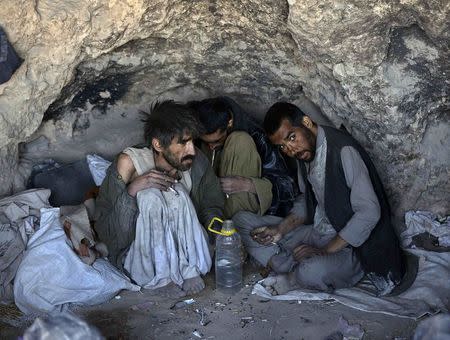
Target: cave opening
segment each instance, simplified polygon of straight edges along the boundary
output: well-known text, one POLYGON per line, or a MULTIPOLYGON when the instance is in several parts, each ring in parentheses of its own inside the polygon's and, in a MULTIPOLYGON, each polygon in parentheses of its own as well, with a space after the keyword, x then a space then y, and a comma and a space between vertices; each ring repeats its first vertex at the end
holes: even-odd
MULTIPOLYGON (((142 111, 148 112, 153 102, 171 99, 181 103, 222 96, 230 98, 260 124, 273 103, 286 101, 295 104, 320 125, 342 127, 362 145, 372 160, 384 186, 391 208, 392 219, 398 236, 406 230, 408 212, 426 211, 436 217, 433 222, 444 224, 450 208, 450 150, 449 7, 445 1, 362 2, 247 0, 238 2, 209 0, 189 1, 145 1, 131 0, 123 2, 62 1, 57 6, 50 1, 24 1, 20 10, 14 0, 7 0, 0 10, 0 23, 9 41, 23 61, 8 81, 0 84, 0 197, 6 199, 33 187, 47 185, 30 179, 46 168, 56 172, 67 171, 59 187, 78 194, 70 196, 73 204, 85 198, 86 188, 95 184, 93 178, 83 178, 80 173, 89 174, 85 156, 94 154, 110 162, 124 149, 144 142, 142 111)), ((172 310, 171 302, 146 297, 143 302, 131 293, 99 308, 85 309, 84 315, 103 331, 112 336, 137 337, 146 332, 153 337, 181 338, 202 336, 225 337, 228 325, 239 326, 242 331, 235 337, 294 338, 301 328, 305 338, 324 337, 348 320, 356 324, 360 313, 340 304, 329 314, 327 304, 285 304, 281 307, 249 293, 261 274, 246 266, 245 286, 240 296, 224 297, 214 290, 214 279, 210 276, 205 279, 208 294, 195 299, 195 304, 172 310), (217 332, 197 323, 197 309, 211 314, 211 323, 221 324, 217 332), (295 307, 302 308, 301 320, 290 319, 297 311, 295 307), (144 314, 157 309, 167 309, 167 313, 144 314), (150 314, 152 328, 143 326, 150 314)), ((417 315, 406 319, 363 313, 362 325, 368 336, 411 336, 417 323, 417 315)), ((0 328, 17 336, 19 328, 9 327, 0 318, 0 328)), ((438 289, 443 297, 446 290, 438 289)))

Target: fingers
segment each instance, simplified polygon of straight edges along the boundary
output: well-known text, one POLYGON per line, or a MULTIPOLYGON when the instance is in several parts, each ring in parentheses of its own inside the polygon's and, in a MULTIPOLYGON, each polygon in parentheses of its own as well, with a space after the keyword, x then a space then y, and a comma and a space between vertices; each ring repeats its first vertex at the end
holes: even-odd
POLYGON ((301 245, 297 247, 296 247, 293 252, 293 256, 296 261, 300 261, 303 259, 305 259, 316 255, 320 255, 321 254, 321 250, 311 246, 307 245, 301 245))
POLYGON ((250 233, 250 234, 255 241, 263 245, 269 245, 273 243, 274 243, 274 237, 271 232, 271 230, 267 227, 260 227, 253 229, 250 233))
POLYGON ((222 191, 227 194, 231 194, 231 193, 235 192, 235 188, 233 179, 230 177, 223 177, 219 179, 222 191))
POLYGON ((132 181, 128 187, 128 192, 131 196, 135 197, 138 192, 145 189, 153 188, 164 191, 168 191, 169 188, 177 181, 173 178, 160 171, 153 169, 143 175, 139 176, 132 181))
POLYGON ((239 176, 225 176, 219 178, 220 184, 223 192, 227 194, 230 194, 245 191, 243 177, 239 176))
POLYGON ((253 240, 263 245, 268 245, 272 243, 271 241, 271 237, 270 236, 261 238, 256 236, 255 237, 254 235, 253 240))
POLYGON ((293 256, 296 261, 299 261, 309 256, 311 251, 311 247, 307 245, 301 245, 297 247, 296 247, 293 252, 293 256))
POLYGON ((272 243, 273 243, 273 237, 271 235, 268 235, 264 236, 254 236, 253 239, 257 242, 263 245, 268 245, 272 243))
POLYGON ((265 226, 261 226, 263 227, 258 227, 252 230, 250 233, 252 237, 257 235, 267 230, 268 228, 265 226))
POLYGON ((147 174, 143 175, 143 179, 145 180, 145 184, 144 184, 146 188, 155 188, 161 190, 166 191, 175 183, 175 179, 159 171, 155 170, 150 170, 147 174))
POLYGON ((250 234, 254 240, 260 243, 268 237, 266 236, 270 236, 267 232, 267 227, 260 227, 253 229, 250 233, 250 234))
POLYGON ((273 239, 272 242, 274 243, 278 243, 282 238, 283 237, 281 233, 277 232, 279 233, 275 233, 277 234, 273 235, 273 239))
POLYGON ((154 170, 151 170, 146 174, 144 176, 151 179, 170 183, 170 185, 174 184, 175 183, 175 179, 172 177, 167 175, 160 171, 156 170, 152 169, 154 170))
POLYGON ((170 182, 161 179, 155 178, 147 178, 146 183, 146 187, 149 188, 155 188, 160 190, 167 191, 171 184, 170 182))
POLYGON ((294 256, 300 257, 304 257, 312 253, 313 252, 313 248, 311 246, 307 245, 300 245, 294 249, 294 256))
POLYGON ((88 257, 89 255, 89 249, 86 245, 82 244, 80 244, 79 247, 79 254, 83 257, 88 257))

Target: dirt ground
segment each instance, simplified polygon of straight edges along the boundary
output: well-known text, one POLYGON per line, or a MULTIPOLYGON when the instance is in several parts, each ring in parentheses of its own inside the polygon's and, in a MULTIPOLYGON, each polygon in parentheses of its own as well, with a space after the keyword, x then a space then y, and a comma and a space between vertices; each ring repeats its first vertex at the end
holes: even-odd
MULTIPOLYGON (((193 298, 195 302, 189 305, 171 307, 180 300, 174 300, 152 296, 145 292, 135 292, 123 291, 114 299, 104 304, 92 307, 79 307, 74 311, 91 324, 96 326, 107 339, 184 339, 254 339, 258 340, 269 339, 324 339, 338 329, 338 320, 342 316, 351 324, 359 324, 365 331, 363 339, 408 339, 414 332, 417 322, 411 319, 388 316, 383 314, 362 312, 332 301, 308 302, 266 300, 256 295, 251 295, 252 285, 262 278, 255 268, 247 265, 245 269, 244 286, 236 295, 228 295, 216 290, 214 284, 214 274, 210 273, 206 278, 207 288, 198 295, 181 299, 193 298), (203 323, 199 323, 203 311, 203 323)), ((0 339, 17 339, 33 320, 25 317, 13 306, 0 306, 0 339)))

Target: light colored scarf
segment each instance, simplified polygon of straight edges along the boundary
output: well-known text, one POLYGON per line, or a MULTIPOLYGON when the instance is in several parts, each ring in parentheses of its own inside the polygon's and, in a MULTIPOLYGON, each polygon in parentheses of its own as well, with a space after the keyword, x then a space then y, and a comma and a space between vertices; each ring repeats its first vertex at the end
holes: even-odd
MULTIPOLYGON (((131 158, 137 173, 139 176, 146 173, 151 170, 156 168, 154 159, 153 150, 150 148, 133 148, 129 147, 122 152, 126 154, 131 158)), ((192 188, 191 169, 181 172, 181 178, 180 182, 184 185, 188 192, 190 192, 192 188)))

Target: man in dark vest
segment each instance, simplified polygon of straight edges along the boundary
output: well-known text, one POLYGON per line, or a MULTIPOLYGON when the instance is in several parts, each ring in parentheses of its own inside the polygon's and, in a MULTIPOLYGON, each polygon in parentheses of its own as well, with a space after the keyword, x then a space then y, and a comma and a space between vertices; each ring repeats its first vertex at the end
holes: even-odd
POLYGON ((275 294, 280 294, 298 286, 326 291, 353 286, 366 274, 376 287, 380 295, 388 294, 401 281, 404 271, 399 243, 390 221, 390 210, 384 190, 375 168, 366 152, 348 133, 330 127, 317 125, 296 106, 288 103, 278 102, 269 109, 264 119, 264 129, 271 142, 287 155, 297 160, 299 188, 302 192, 289 215, 283 219, 272 216, 259 217, 247 212, 238 213, 234 219, 250 255, 263 265, 281 274, 268 280, 268 288, 275 294))

